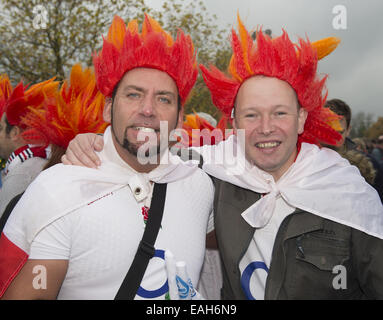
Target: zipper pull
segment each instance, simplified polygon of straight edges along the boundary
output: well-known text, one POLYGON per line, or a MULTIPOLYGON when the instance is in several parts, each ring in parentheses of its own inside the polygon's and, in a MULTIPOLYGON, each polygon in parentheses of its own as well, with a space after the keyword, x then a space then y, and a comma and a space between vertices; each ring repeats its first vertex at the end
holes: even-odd
POLYGON ((301 258, 305 259, 305 255, 304 250, 301 243, 301 240, 303 236, 304 235, 298 237, 296 243, 297 241, 297 246, 299 253, 299 254, 301 257, 301 258))

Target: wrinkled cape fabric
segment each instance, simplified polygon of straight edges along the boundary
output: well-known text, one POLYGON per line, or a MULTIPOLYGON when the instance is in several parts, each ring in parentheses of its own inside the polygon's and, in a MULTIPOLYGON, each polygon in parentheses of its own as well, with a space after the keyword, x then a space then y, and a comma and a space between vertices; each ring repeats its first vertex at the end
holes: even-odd
MULTIPOLYGON (((30 246, 36 235, 46 226, 63 216, 109 193, 117 190, 127 185, 131 186, 136 183, 136 176, 132 176, 131 169, 126 169, 126 163, 118 156, 113 144, 110 127, 108 127, 104 135, 105 148, 99 154, 103 164, 97 169, 59 164, 42 172, 29 187, 14 209, 9 219, 9 226, 5 231, 8 238, 17 246, 29 255, 30 246), (114 157, 118 163, 109 161, 106 149, 115 153, 114 157), (12 230, 10 226, 18 227, 12 230)), ((154 170, 146 174, 141 174, 141 180, 152 181, 156 183, 170 183, 190 176, 199 168, 193 163, 186 164, 178 157, 166 152, 162 158, 168 157, 168 164, 162 164, 154 170)))
POLYGON ((383 206, 375 189, 370 186, 360 174, 358 169, 350 164, 336 152, 327 148, 320 148, 312 144, 302 143, 300 151, 294 163, 276 183, 271 175, 251 165, 246 161, 242 146, 236 136, 231 136, 225 141, 213 147, 203 147, 199 149, 204 159, 203 170, 212 176, 240 187, 266 195, 242 213, 242 217, 253 227, 258 228, 264 227, 269 221, 273 213, 277 196, 281 196, 290 205, 322 217, 354 228, 376 237, 383 239, 383 206), (222 162, 218 161, 234 151, 236 161, 222 162))

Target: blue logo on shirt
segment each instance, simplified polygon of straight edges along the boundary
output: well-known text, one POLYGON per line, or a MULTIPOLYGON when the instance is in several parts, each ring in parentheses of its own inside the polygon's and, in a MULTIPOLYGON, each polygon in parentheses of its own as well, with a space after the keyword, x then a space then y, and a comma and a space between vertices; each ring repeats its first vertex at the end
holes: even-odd
MULTIPOLYGON (((168 283, 167 279, 166 281, 163 286, 162 286, 158 289, 151 291, 145 289, 140 286, 138 290, 137 291, 137 295, 144 298, 151 299, 156 298, 165 294, 169 291, 168 283)), ((165 260, 165 251, 163 250, 155 250, 155 254, 154 257, 157 257, 162 259, 165 260)))
POLYGON ((241 279, 241 285, 243 289, 245 292, 246 298, 249 300, 256 300, 251 293, 250 288, 250 281, 251 277, 255 270, 260 269, 265 270, 268 274, 269 270, 264 262, 260 261, 254 261, 256 262, 251 262, 245 269, 242 274, 241 279))

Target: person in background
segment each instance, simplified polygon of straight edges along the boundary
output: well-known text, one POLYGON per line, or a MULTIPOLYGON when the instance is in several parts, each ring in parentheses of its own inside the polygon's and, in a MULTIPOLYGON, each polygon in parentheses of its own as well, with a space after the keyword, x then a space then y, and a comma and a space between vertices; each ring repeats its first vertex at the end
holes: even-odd
POLYGON ((13 89, 5 103, 1 117, 0 124, 0 157, 7 160, 5 167, 1 174, 2 176, 2 186, 0 190, 0 218, 3 213, 5 208, 11 199, 25 190, 41 171, 48 160, 50 151, 39 145, 33 145, 31 141, 23 136, 26 126, 22 123, 22 119, 29 113, 42 107, 43 100, 53 95, 59 84, 59 82, 51 80, 36 84, 28 88, 21 82, 13 89))
MULTIPOLYGON (((12 91, 12 86, 7 75, 3 74, 4 75, 0 75, 0 120, 2 116, 3 115, 6 103, 12 91)), ((0 189, 2 186, 2 178, 1 171, 4 169, 6 160, 0 157, 0 189)))
MULTIPOLYGON (((352 113, 351 109, 348 104, 343 101, 339 99, 332 99, 326 101, 325 107, 328 108, 341 117, 339 120, 342 129, 338 132, 341 134, 342 138, 338 143, 336 147, 335 146, 336 151, 341 152, 347 150, 355 149, 355 145, 350 138, 348 138, 351 131, 351 123, 352 113)), ((329 146, 333 149, 334 147, 329 146)))
MULTIPOLYGON (((358 138, 352 139, 356 146, 356 150, 362 153, 365 157, 369 159, 369 162, 366 162, 360 155, 356 155, 355 159, 357 160, 359 157, 359 162, 364 162, 359 165, 355 164, 351 161, 349 162, 360 168, 361 173, 367 171, 371 173, 371 178, 374 173, 374 178, 371 184, 371 179, 365 178, 377 191, 383 204, 383 168, 379 164, 379 163, 369 152, 367 146, 366 139, 358 138)), ((364 176, 366 175, 361 174, 364 176)))
POLYGON ((380 182, 382 173, 380 167, 376 161, 368 156, 364 151, 358 149, 358 145, 353 140, 348 137, 351 130, 351 125, 352 113, 351 109, 347 103, 340 99, 334 99, 326 101, 325 107, 328 108, 341 117, 340 120, 341 128, 340 133, 342 137, 341 141, 335 146, 326 146, 335 150, 352 164, 358 168, 361 174, 366 180, 366 181, 376 189, 381 197, 381 191, 382 187, 380 182), (377 176, 379 181, 376 181, 377 176))
MULTIPOLYGON (((81 64, 77 64, 72 67, 70 77, 63 82, 62 86, 45 98, 38 109, 27 113, 21 118, 20 124, 24 129, 21 135, 23 139, 35 145, 50 149, 50 156, 42 170, 47 169, 61 162, 61 158, 65 151, 70 141, 79 133, 88 132, 103 133, 107 125, 102 116, 105 100, 104 96, 97 90, 94 74, 90 68, 82 69, 81 64)), ((0 234, 8 218, 21 196, 21 192, 9 201, 0 219, 0 234)))
POLYGON ((383 135, 379 136, 373 149, 371 155, 378 161, 380 166, 383 167, 383 135))
POLYGON ((366 138, 362 138, 365 143, 366 147, 366 150, 367 154, 371 154, 373 149, 373 143, 372 139, 366 138))

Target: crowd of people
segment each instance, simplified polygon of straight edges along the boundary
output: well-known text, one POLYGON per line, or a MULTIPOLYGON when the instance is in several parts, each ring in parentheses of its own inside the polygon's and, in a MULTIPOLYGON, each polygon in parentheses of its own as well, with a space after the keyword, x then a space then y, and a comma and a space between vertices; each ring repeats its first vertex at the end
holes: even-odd
POLYGON ((191 37, 179 29, 175 39, 147 14, 141 27, 135 19, 126 25, 122 18, 115 16, 100 51, 93 56, 94 72, 75 64, 69 78, 61 84, 54 78, 29 87, 20 82, 14 89, 6 76, 0 77, 0 157, 8 159, 2 174, 0 194, 0 298, 8 299, 171 299, 172 284, 177 283, 180 295, 213 299, 383 299, 383 211, 382 200, 383 136, 379 137, 373 149, 362 139, 350 140, 351 108, 341 99, 326 100, 326 77, 320 77, 317 70, 318 61, 335 49, 333 42, 322 42, 320 47, 304 38, 293 44, 286 32, 272 39, 260 30, 254 40, 238 16, 238 33, 233 30, 231 35, 232 55, 227 74, 213 66, 199 66, 191 37), (199 69, 222 119, 218 124, 206 114, 188 115, 185 123, 183 107, 196 81, 199 69), (170 251, 174 260, 186 264, 190 282, 173 278, 167 258, 170 251), (191 129, 226 130, 228 120, 232 129, 230 133, 207 143, 191 129), (44 267, 47 287, 36 286, 35 267, 44 267), (172 148, 179 141, 174 133, 183 128, 191 140, 172 148))

